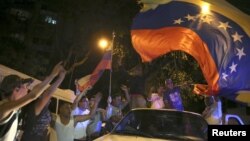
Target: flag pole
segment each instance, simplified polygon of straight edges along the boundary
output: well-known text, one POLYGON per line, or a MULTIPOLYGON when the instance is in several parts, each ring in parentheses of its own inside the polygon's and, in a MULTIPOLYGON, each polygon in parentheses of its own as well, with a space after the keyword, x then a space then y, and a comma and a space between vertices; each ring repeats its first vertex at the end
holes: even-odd
POLYGON ((109 96, 111 96, 111 92, 112 80, 112 56, 114 44, 115 33, 113 30, 112 36, 111 49, 111 62, 110 66, 111 64, 110 74, 109 87, 109 96))

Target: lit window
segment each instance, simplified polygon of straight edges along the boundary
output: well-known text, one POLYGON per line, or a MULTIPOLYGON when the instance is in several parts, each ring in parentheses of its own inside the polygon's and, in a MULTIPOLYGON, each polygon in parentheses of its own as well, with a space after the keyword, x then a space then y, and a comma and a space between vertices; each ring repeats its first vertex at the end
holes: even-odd
POLYGON ((56 24, 58 22, 52 18, 53 17, 47 16, 46 15, 45 22, 46 22, 50 24, 56 24))
POLYGON ((56 24, 56 20, 52 20, 52 24, 56 24))

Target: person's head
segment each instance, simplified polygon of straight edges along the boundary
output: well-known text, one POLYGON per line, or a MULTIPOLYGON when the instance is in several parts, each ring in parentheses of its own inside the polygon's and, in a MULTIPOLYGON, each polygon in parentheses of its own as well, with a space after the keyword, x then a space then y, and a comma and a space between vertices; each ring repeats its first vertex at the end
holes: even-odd
POLYGON ((71 115, 71 104, 69 103, 64 101, 60 101, 59 110, 59 114, 62 116, 66 117, 70 117, 71 115))
POLYGON ((112 105, 118 107, 120 106, 118 105, 120 105, 122 101, 122 96, 118 93, 116 93, 112 95, 112 105))
POLYGON ((95 97, 93 96, 92 95, 89 99, 89 106, 92 107, 94 106, 95 102, 95 97))
POLYGON ((89 101, 87 97, 85 96, 83 96, 79 102, 78 105, 79 108, 84 109, 88 109, 89 107, 89 101))
POLYGON ((0 87, 1 97, 10 99, 11 100, 17 100, 21 98, 27 94, 28 93, 28 89, 29 85, 33 82, 33 79, 29 78, 27 79, 23 79, 20 77, 16 75, 7 75, 2 81, 0 85, 0 87))
POLYGON ((173 89, 174 85, 173 87, 173 83, 171 79, 167 79, 166 78, 165 83, 166 88, 171 89, 173 89))

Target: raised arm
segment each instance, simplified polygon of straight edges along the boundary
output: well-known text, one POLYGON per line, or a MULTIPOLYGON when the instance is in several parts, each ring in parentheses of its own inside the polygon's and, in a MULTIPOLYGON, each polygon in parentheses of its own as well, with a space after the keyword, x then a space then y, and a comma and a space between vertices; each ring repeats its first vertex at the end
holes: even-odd
POLYGON ((50 75, 43 80, 42 82, 34 87, 29 94, 34 96, 36 98, 40 96, 48 86, 51 81, 58 75, 60 71, 62 66, 61 67, 62 62, 61 62, 57 64, 53 69, 50 75))
POLYGON ((130 101, 129 90, 127 86, 126 85, 122 85, 121 88, 124 92, 125 94, 125 99, 126 97, 125 102, 124 100, 122 104, 121 111, 124 107, 128 106, 127 105, 130 101))
POLYGON ((104 120, 108 120, 112 115, 112 110, 113 110, 111 105, 112 99, 112 98, 110 95, 107 100, 106 114, 104 115, 106 115, 104 119, 104 120))
POLYGON ((75 95, 79 95, 80 93, 78 80, 76 78, 75 83, 75 95))
POLYGON ((82 97, 86 95, 87 92, 91 89, 93 88, 89 86, 88 88, 87 88, 79 94, 78 94, 74 100, 72 107, 72 110, 74 110, 77 106, 82 97))
POLYGON ((77 123, 77 122, 81 122, 89 119, 93 117, 96 112, 98 105, 102 97, 102 94, 101 93, 97 93, 95 97, 95 101, 94 105, 91 109, 90 113, 87 115, 78 115, 74 116, 74 125, 78 124, 77 123))
MULTIPOLYGON (((17 110, 31 102, 41 95, 42 93, 46 88, 49 83, 58 75, 59 71, 59 67, 61 64, 61 62, 54 67, 54 68, 50 75, 43 81, 34 87, 31 91, 31 92, 21 98, 20 99, 6 102, 3 104, 1 104, 0 113, 0 120, 1 120, 7 117, 12 111, 17 110)), ((18 89, 14 89, 13 92, 16 91, 18 91, 18 89)))
POLYGON ((35 114, 38 115, 40 114, 43 109, 48 103, 52 95, 56 90, 62 82, 64 80, 66 72, 66 71, 61 65, 60 70, 60 72, 55 82, 52 84, 50 86, 47 90, 44 91, 41 97, 37 102, 35 105, 35 114))
POLYGON ((106 120, 106 110, 101 108, 98 108, 97 111, 99 111, 101 114, 101 120, 104 121, 106 120))

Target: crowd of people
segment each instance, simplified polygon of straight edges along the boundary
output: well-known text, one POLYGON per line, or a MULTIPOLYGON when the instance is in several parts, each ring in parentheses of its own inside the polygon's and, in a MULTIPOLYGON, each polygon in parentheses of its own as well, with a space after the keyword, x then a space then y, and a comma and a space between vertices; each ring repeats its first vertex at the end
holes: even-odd
MULTIPOLYGON (((23 79, 16 75, 10 75, 5 77, 1 83, 0 88, 1 92, 0 111, 0 141, 15 141, 15 136, 18 126, 18 120, 22 118, 22 130, 24 131, 21 137, 20 141, 29 141, 30 139, 38 141, 57 141, 83 141, 92 140, 111 131, 115 126, 123 117, 125 108, 129 106, 129 109, 138 108, 147 108, 160 109, 164 108, 171 109, 175 109, 180 111, 184 111, 180 91, 180 87, 174 86, 172 79, 165 79, 165 86, 152 86, 147 96, 145 93, 144 86, 144 79, 141 66, 135 67, 132 72, 128 73, 130 81, 129 86, 123 85, 120 87, 124 94, 117 93, 110 95, 107 100, 107 107, 103 108, 97 107, 102 98, 101 92, 98 93, 89 97, 84 96, 72 104, 67 102, 61 102, 59 105, 59 115, 51 116, 48 106, 52 95, 62 82, 66 74, 66 71, 60 61, 53 69, 50 75, 49 75, 39 84, 30 89, 29 87, 33 80, 31 79, 23 79), (55 132, 52 136, 52 127, 55 132), (145 103, 151 103, 148 105, 145 103)), ((208 97, 205 101, 207 106, 202 115, 210 124, 221 124, 221 103, 218 98, 208 97)), ((79 89, 76 89, 77 98, 81 95, 79 89)))

